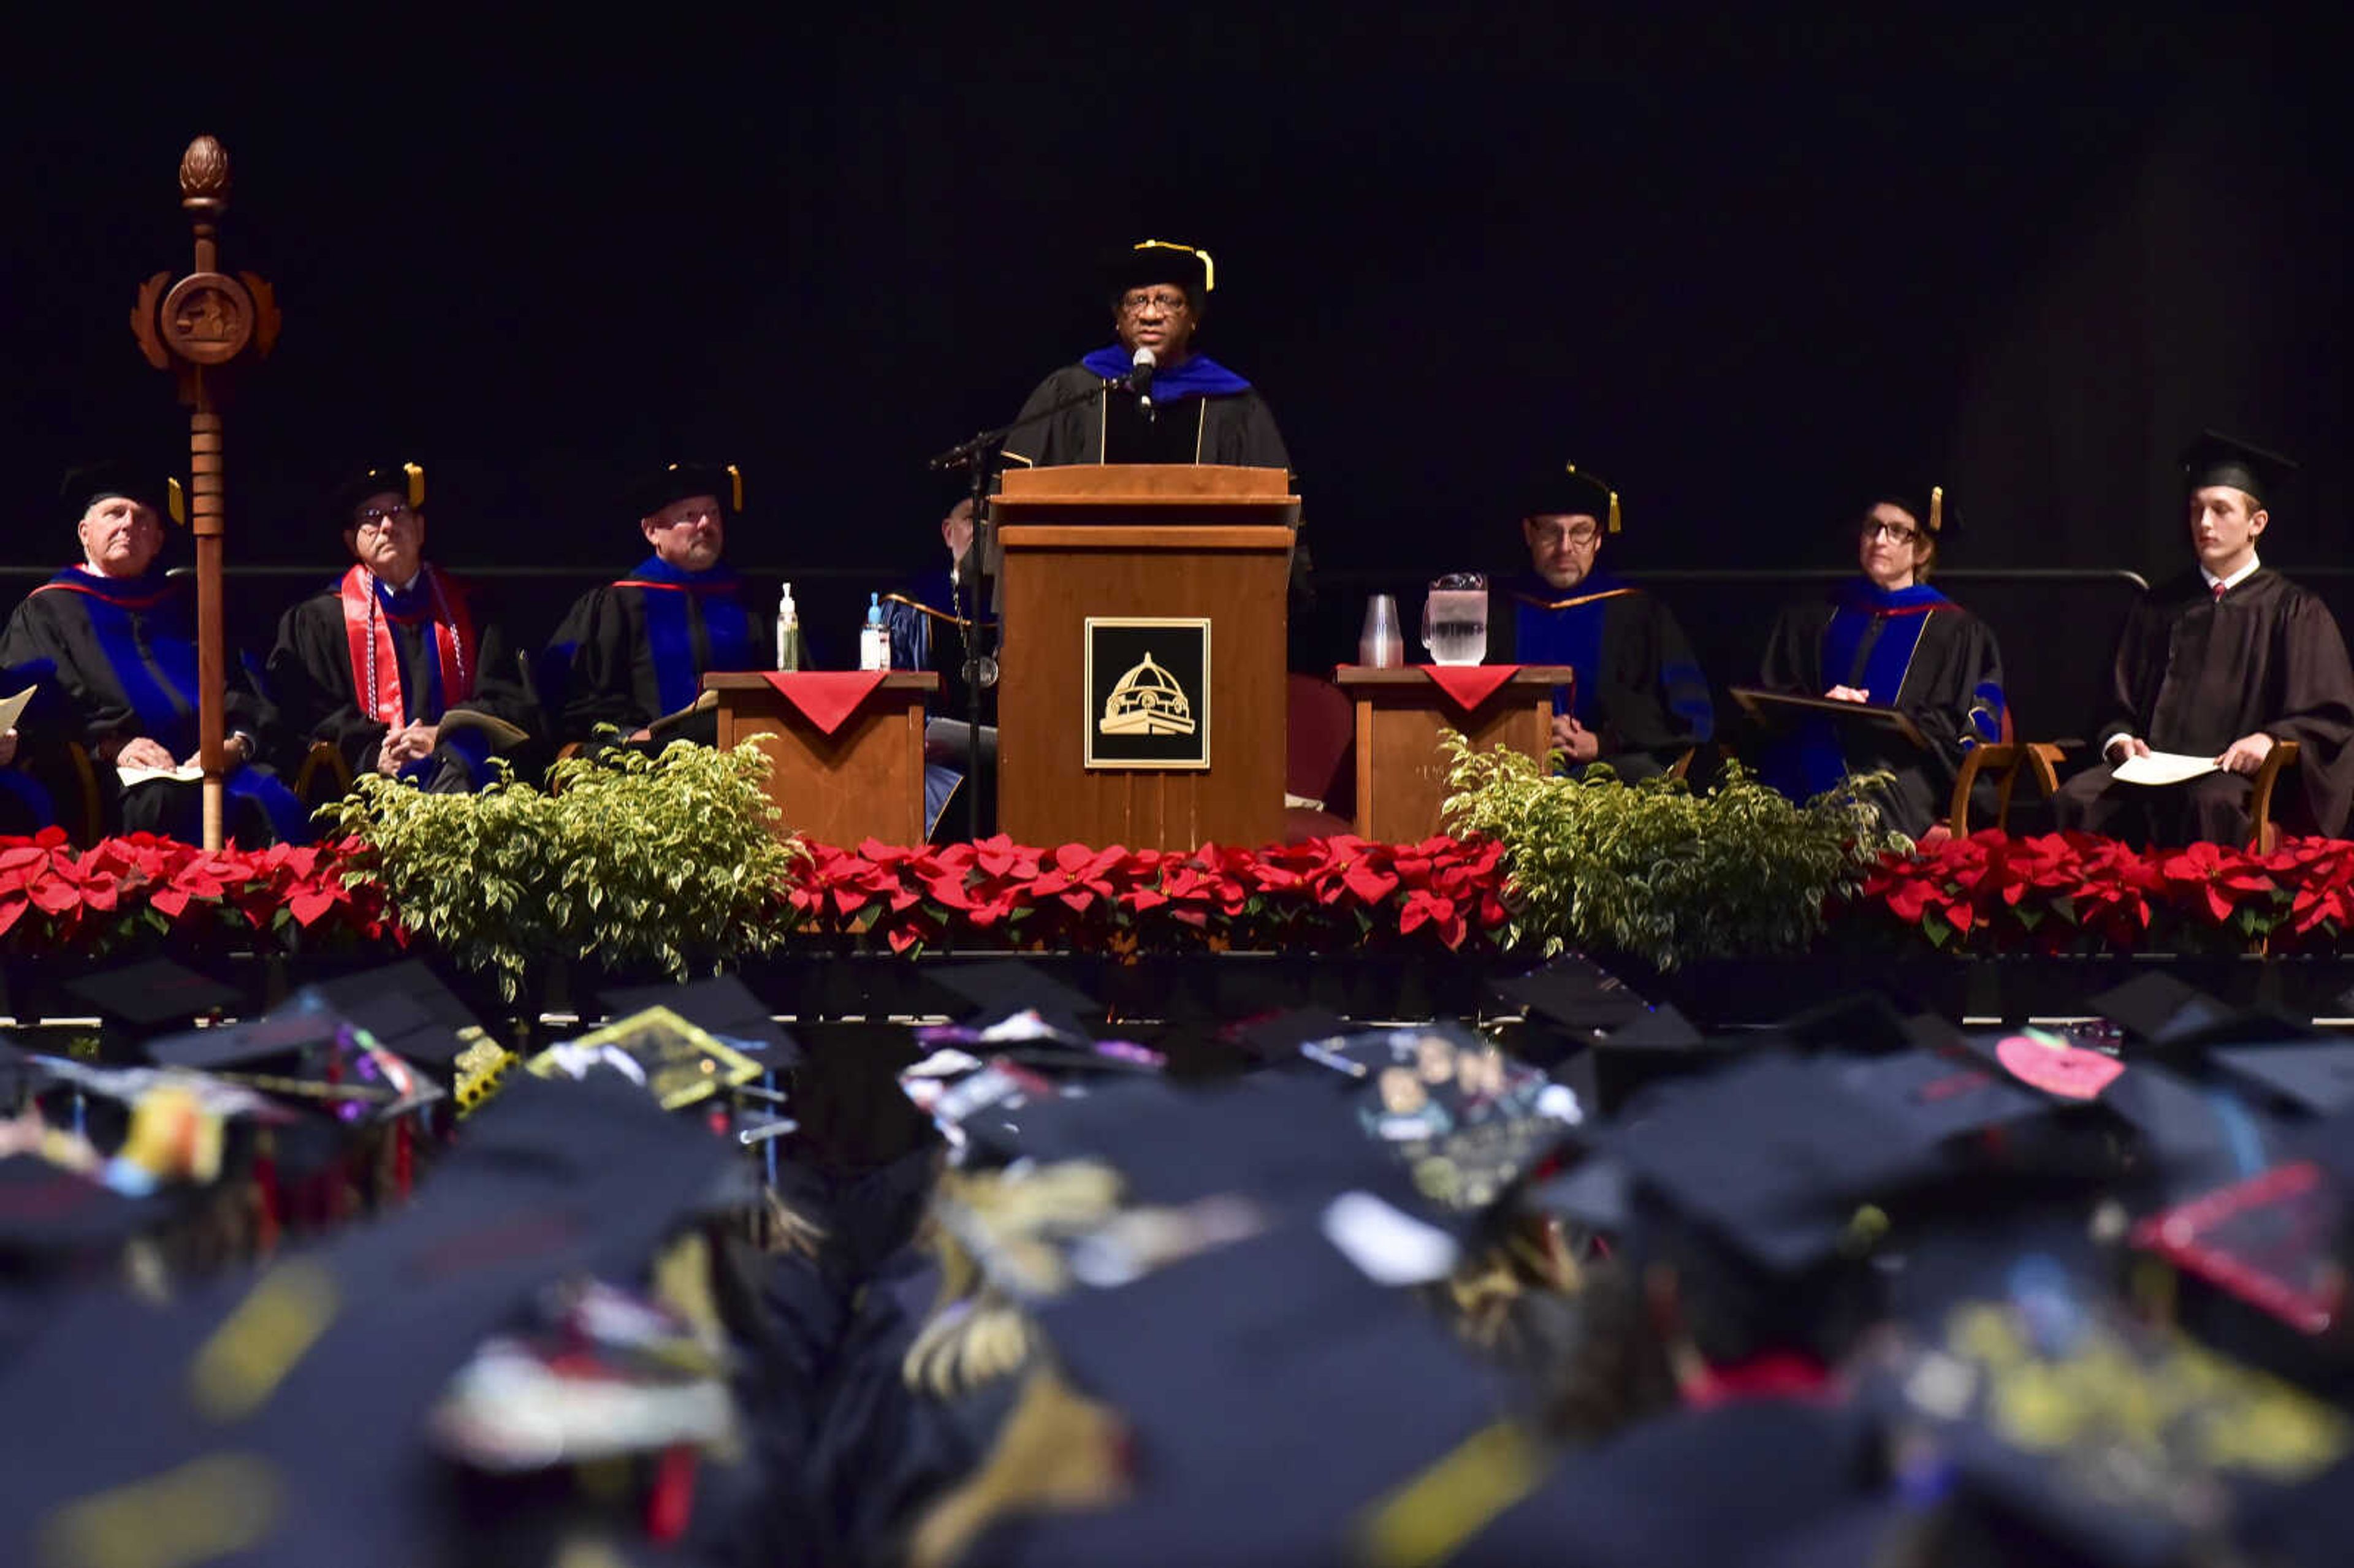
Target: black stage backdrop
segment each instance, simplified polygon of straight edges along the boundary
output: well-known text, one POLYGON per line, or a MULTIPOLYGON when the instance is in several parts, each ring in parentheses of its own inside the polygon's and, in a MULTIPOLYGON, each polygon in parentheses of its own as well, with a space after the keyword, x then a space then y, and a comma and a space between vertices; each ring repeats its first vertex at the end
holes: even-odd
POLYGON ((684 34, 640 15, 625 27, 419 31, 408 10, 351 10, 309 38, 109 19, 106 36, 14 50, 3 71, 0 476, 9 563, 45 564, 71 552, 50 488, 69 459, 180 438, 167 380, 139 360, 124 323, 137 281, 189 258, 173 175, 191 134, 218 134, 236 170, 225 260, 271 278, 287 319, 282 346, 230 410, 232 561, 326 564, 338 548, 315 499, 335 472, 376 457, 419 457, 433 473, 431 553, 452 565, 626 566, 640 551, 616 488, 640 465, 690 454, 742 463, 751 503, 730 550, 747 567, 844 569, 875 587, 933 559, 944 491, 919 459, 1010 413, 1038 376, 1108 337, 1092 265, 1105 246, 1149 236, 1202 242, 1219 262, 1203 345, 1261 386, 1292 445, 1320 564, 1339 573, 1507 563, 1521 477, 1537 459, 1576 458, 1628 495, 1622 567, 1837 565, 1855 500, 1884 479, 1946 482, 1973 524, 1954 565, 2173 567, 2184 559, 2169 457, 2181 436, 2213 424, 2302 455, 2308 471, 2264 552, 2292 572, 2338 563, 2349 497, 2348 118, 2319 37, 2253 17, 1829 20, 1779 6, 1660 20, 1572 5, 1409 19, 1192 7, 1098 7, 1081 26, 1013 12, 940 25, 910 11, 684 34), (175 46, 207 78, 174 79, 175 46))

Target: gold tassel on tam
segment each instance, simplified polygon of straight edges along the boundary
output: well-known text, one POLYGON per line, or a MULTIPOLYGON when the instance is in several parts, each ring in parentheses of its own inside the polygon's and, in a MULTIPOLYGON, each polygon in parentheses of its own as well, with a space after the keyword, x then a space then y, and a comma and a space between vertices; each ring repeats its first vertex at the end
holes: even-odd
POLYGON ((420 465, 413 462, 404 462, 403 469, 407 480, 406 497, 408 505, 412 508, 422 507, 425 499, 424 472, 420 465))
POLYGON ((730 464, 726 467, 731 482, 731 511, 741 514, 744 503, 744 486, 740 471, 737 465, 730 464))
POLYGON ((1925 524, 1933 535, 1941 531, 1943 520, 1943 486, 1934 486, 1931 491, 1929 514, 1925 524))
POLYGON ((1010 1515, 1043 1511, 1075 1511, 1109 1506, 1122 1499, 1128 1490, 1128 1425, 1115 1411, 1074 1391, 1050 1368, 1031 1373, 990 1455, 975 1475, 931 1506, 917 1522, 907 1558, 913 1568, 950 1568, 993 1521, 1010 1515))
POLYGON ((167 510, 171 522, 185 526, 187 521, 186 493, 180 481, 176 477, 167 478, 167 510))

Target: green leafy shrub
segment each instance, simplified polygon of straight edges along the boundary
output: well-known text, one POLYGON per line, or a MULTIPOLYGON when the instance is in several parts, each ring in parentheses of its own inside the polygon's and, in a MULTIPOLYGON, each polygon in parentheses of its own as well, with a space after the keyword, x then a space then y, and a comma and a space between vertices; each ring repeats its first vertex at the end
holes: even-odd
POLYGON ((1797 807, 1729 761, 1715 789, 1697 795, 1683 780, 1661 778, 1629 786, 1597 766, 1583 780, 1553 777, 1538 760, 1501 746, 1481 754, 1451 731, 1442 741, 1451 759, 1446 813, 1454 832, 1494 838, 1505 846, 1511 941, 1540 944, 1548 957, 1566 948, 1631 955, 1663 971, 1702 958, 1802 950, 1821 932, 1826 896, 1854 892, 1884 849, 1910 847, 1905 840, 1881 828, 1877 810, 1849 786, 1797 807))
POLYGON ((750 743, 727 752, 675 741, 656 756, 619 749, 560 759, 551 770, 546 792, 504 774, 478 795, 430 795, 379 775, 361 778, 355 793, 321 812, 362 846, 353 861, 353 880, 380 884, 408 926, 470 968, 494 970, 503 993, 513 999, 531 964, 550 959, 594 959, 612 969, 656 969, 680 979, 742 954, 773 949, 792 922, 786 896, 791 869, 805 857, 797 841, 779 840, 769 827, 777 814, 765 791, 769 760, 750 743))

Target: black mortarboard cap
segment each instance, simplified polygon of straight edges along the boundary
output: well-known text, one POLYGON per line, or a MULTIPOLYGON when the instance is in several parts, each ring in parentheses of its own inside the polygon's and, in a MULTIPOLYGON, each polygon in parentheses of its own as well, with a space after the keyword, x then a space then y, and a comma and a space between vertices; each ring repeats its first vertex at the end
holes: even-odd
POLYGON ((1907 1020, 1885 995, 1876 991, 1849 993, 1808 1008, 1777 1022, 1772 1032, 1785 1041, 1806 1048, 1865 1053, 1903 1051, 1915 1043, 1907 1020))
POLYGON ((408 959, 322 981, 306 988, 354 1023, 366 1028, 387 1048, 446 1077, 461 1055, 482 1038, 480 1023, 462 1000, 421 960, 408 959))
POLYGON ((262 1017, 163 1037, 148 1043, 147 1053, 157 1065, 224 1075, 349 1122, 412 1108, 444 1097, 433 1075, 390 1052, 368 1031, 312 991, 304 991, 262 1017))
POLYGON ((1101 1034, 1107 1009, 1101 1002, 1040 969, 1019 960, 1010 959, 941 965, 928 977, 937 984, 972 1004, 974 1012, 966 1022, 981 1028, 1028 1011, 1035 1011, 1046 1023, 1091 1039, 1101 1034))
POLYGON ((715 496, 726 515, 732 517, 743 511, 743 477, 737 465, 697 462, 673 462, 642 479, 631 491, 630 502, 637 517, 649 517, 675 502, 701 495, 715 496))
POLYGON ((1614 1113, 1645 1088, 1660 1082, 1712 1069, 1756 1050, 1755 1041, 1735 1036, 1703 1035, 1671 1002, 1647 1009, 1611 1032, 1588 1053, 1595 1099, 1603 1113, 1614 1113))
MULTIPOLYGON (((1119 1290, 1075 1292, 1040 1308, 1039 1319, 1073 1388, 1114 1410, 1127 1426, 1129 1496, 1113 1508, 1032 1518, 1022 1526, 1024 1561, 1134 1561, 1140 1542, 1156 1560, 1195 1563, 1349 1561, 1368 1514, 1445 1461, 1490 1452, 1479 1435, 1496 1432, 1497 1398, 1458 1341, 1414 1301, 1373 1283, 1313 1228, 1282 1229, 1175 1263, 1119 1290)), ((1534 1464, 1524 1449, 1504 1439, 1517 1467, 1534 1464)))
POLYGON ((2090 997, 2089 1003, 2101 1016, 2113 1020, 2132 1034, 2153 1045, 2172 1046, 2188 1044, 2236 1017, 2235 1009, 2164 971, 2154 971, 2090 997))
POLYGON ((2216 1047, 2208 1053, 2209 1063, 2221 1075, 2261 1094, 2321 1117, 2331 1116, 2354 1106, 2354 1044, 2340 1041, 2216 1047))
POLYGON ((1495 981, 1492 988, 1505 999, 1526 1006, 1532 1020, 1539 1019, 1589 1042, 1625 1024, 1647 1010, 1645 1000, 1598 965, 1582 956, 1567 955, 1529 973, 1495 981))
POLYGON ((1617 534, 1622 527, 1621 493, 1605 480, 1575 464, 1556 461, 1543 464, 1530 481, 1521 502, 1522 517, 1584 514, 1592 516, 1606 534, 1617 534))
POLYGON ((425 472, 420 464, 405 461, 367 467, 345 477, 331 492, 330 503, 334 526, 339 532, 352 530, 356 524, 355 513, 360 504, 375 495, 388 493, 400 497, 412 509, 422 508, 425 503, 425 472))
POLYGON ((123 496, 151 507, 162 520, 183 524, 186 523, 186 503, 181 482, 165 465, 148 466, 111 459, 70 469, 60 482, 59 498, 71 521, 78 522, 92 504, 108 496, 123 496))
POLYGON ((1167 284, 1182 289, 1197 313, 1204 302, 1204 296, 1214 289, 1214 262, 1208 253, 1194 247, 1171 241, 1149 239, 1109 254, 1103 264, 1103 281, 1114 304, 1129 291, 1167 284))
POLYGON ((2255 499, 2258 508, 2265 508, 2299 467, 2290 459, 2211 429, 2184 450, 2179 460, 2187 489, 2193 492, 2211 486, 2227 486, 2243 491, 2255 499))
POLYGON ((676 985, 620 988, 600 991, 598 998, 614 1017, 625 1016, 655 1006, 663 1007, 728 1043, 762 1053, 763 1065, 782 1070, 801 1060, 801 1049, 789 1033, 777 1023, 769 1007, 736 975, 719 975, 676 985))
POLYGON ((1217 1038, 1266 1061, 1296 1058, 1302 1045, 1335 1039, 1352 1033, 1357 1027, 1328 1009, 1309 1005, 1238 1020, 1217 1031, 1217 1038))
POLYGON ((131 1238, 162 1224, 185 1209, 180 1195, 168 1192, 137 1197, 127 1196, 91 1176, 32 1154, 0 1156, 0 1258, 61 1263, 73 1258, 101 1258, 131 1238))
POLYGON ((1846 1239, 1856 1210, 1940 1169, 1935 1139, 1903 1127, 1872 1100, 1842 1086, 1822 1065, 1768 1054, 1738 1064, 1701 1081, 1667 1086, 1598 1139, 1602 1148, 1673 1213, 1703 1225, 1723 1246, 1774 1273, 1802 1272, 1835 1254, 1846 1239))
POLYGON ((1935 1052, 1913 1050, 1851 1060, 1825 1060, 1821 1066, 1846 1090, 1868 1101, 1913 1139, 1931 1142, 2050 1114, 2051 1101, 2017 1085, 1994 1067, 1969 1056, 1955 1057, 1935 1052))
POLYGON ((66 983, 67 993, 89 1004, 105 1018, 127 1026, 133 1033, 151 1033, 167 1027, 186 1027, 194 1020, 233 1006, 241 999, 239 991, 169 959, 153 959, 117 968, 95 971, 66 983))

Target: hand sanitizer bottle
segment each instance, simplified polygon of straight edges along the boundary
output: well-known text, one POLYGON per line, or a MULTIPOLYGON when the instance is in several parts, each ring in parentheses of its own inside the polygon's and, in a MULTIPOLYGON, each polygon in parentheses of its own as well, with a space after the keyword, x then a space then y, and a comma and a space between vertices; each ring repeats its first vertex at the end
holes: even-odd
POLYGON ((775 668, 779 671, 797 671, 801 666, 800 652, 801 637, 797 610, 789 581, 783 587, 776 621, 776 652, 775 668))
POLYGON ((870 594, 870 607, 860 637, 860 669, 886 671, 891 669, 889 635, 877 594, 870 594))

